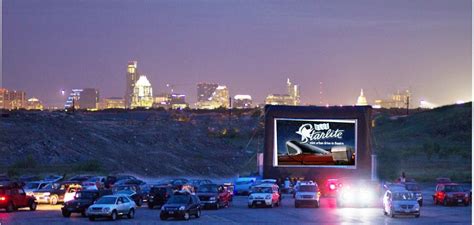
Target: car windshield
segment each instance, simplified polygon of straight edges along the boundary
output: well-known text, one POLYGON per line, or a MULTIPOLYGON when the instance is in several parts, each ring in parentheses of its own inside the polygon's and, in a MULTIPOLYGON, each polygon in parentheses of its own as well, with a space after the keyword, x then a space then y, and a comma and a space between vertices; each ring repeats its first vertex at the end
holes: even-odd
POLYGON ((401 192, 397 193, 393 193, 393 200, 398 200, 402 201, 407 200, 415 200, 415 197, 413 193, 409 192, 401 192))
POLYGON ((97 201, 95 204, 115 204, 116 200, 116 197, 103 197, 98 200, 97 201))
POLYGON ((199 185, 198 192, 205 193, 217 193, 218 191, 218 189, 217 185, 201 185, 200 187, 199 185))
POLYGON ((252 193, 272 193, 272 188, 268 187, 253 187, 252 189, 252 193))
POLYGON ((445 191, 448 192, 463 192, 463 188, 459 185, 446 185, 445 187, 445 191))
POLYGON ((124 190, 116 192, 116 194, 118 194, 129 195, 127 196, 134 194, 134 192, 130 190, 124 190))
POLYGON ((94 199, 97 195, 97 193, 95 192, 89 192, 85 191, 87 192, 80 192, 76 193, 76 199, 94 199))
POLYGON ((316 192, 317 190, 316 186, 312 185, 303 185, 299 187, 298 191, 303 192, 316 192))
POLYGON ((168 204, 187 204, 189 202, 190 196, 188 195, 175 195, 169 199, 167 203, 168 204))
POLYGON ((416 184, 406 184, 405 187, 407 190, 412 191, 419 191, 420 189, 418 185, 416 184))
POLYGON ((29 182, 31 183, 26 183, 24 187, 26 189, 37 189, 39 187, 40 183, 36 182, 29 182))

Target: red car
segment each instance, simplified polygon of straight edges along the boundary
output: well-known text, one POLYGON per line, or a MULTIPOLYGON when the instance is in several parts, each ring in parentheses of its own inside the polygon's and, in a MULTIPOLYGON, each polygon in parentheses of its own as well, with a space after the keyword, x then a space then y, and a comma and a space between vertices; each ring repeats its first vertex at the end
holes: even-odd
POLYGON ((323 193, 324 196, 335 197, 337 196, 338 190, 342 188, 343 184, 342 183, 339 179, 327 179, 324 186, 323 193))
POLYGON ((201 205, 205 208, 210 207, 216 209, 217 209, 230 206, 230 204, 232 197, 231 193, 225 189, 223 185, 211 184, 206 184, 199 186, 196 194, 200 200, 201 205))
POLYGON ((469 204, 469 193, 465 191, 462 185, 455 183, 441 183, 436 186, 435 194, 433 196, 434 204, 437 205, 437 204, 450 205, 464 204, 466 206, 470 205, 469 204))
POLYGON ((21 187, 17 183, 7 182, 5 183, 0 183, 0 208, 4 208, 7 212, 11 212, 19 208, 29 207, 32 211, 36 210, 37 205, 36 200, 34 197, 26 195, 25 190, 21 187))

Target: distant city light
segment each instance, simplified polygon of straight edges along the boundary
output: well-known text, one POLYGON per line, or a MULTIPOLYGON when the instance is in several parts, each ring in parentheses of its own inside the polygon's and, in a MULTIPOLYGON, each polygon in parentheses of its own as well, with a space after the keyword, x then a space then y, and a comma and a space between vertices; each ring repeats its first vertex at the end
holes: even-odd
POLYGON ((458 100, 457 99, 456 104, 463 104, 466 102, 462 100, 458 100))
POLYGON ((62 95, 64 96, 65 94, 65 90, 63 89, 62 88, 60 92, 61 94, 62 95))

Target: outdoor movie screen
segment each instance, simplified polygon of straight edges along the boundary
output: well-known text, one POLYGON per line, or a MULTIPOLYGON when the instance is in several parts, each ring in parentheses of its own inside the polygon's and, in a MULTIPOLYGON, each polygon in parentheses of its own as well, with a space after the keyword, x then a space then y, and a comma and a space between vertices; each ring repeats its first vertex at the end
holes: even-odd
POLYGON ((356 169, 357 149, 357 120, 353 119, 304 119, 282 118, 274 118, 274 135, 273 166, 284 167, 331 167, 351 169, 356 169))

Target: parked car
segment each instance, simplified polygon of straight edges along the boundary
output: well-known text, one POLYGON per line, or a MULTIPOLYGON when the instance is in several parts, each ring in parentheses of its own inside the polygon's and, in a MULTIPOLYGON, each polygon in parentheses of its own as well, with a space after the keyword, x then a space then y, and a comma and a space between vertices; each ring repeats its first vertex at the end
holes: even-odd
POLYGON ((56 183, 62 180, 63 178, 63 176, 57 175, 50 175, 46 176, 43 180, 44 181, 54 183, 56 183))
POLYGON ((257 178, 253 177, 238 177, 234 183, 234 194, 238 195, 242 194, 243 195, 248 195, 250 192, 252 186, 257 182, 257 178))
POLYGON ((404 188, 398 188, 394 187, 394 188, 387 190, 384 195, 383 200, 383 207, 384 215, 389 215, 394 218, 396 215, 413 215, 418 218, 420 215, 420 207, 417 201, 415 194, 412 192, 408 191, 404 188))
POLYGON ((327 179, 324 185, 324 189, 322 191, 323 196, 332 197, 336 197, 338 193, 338 190, 342 188, 343 186, 342 182, 338 179, 327 179))
POLYGON ((136 210, 136 206, 135 202, 126 196, 122 195, 106 195, 98 199, 95 203, 88 207, 86 214, 88 216, 89 220, 93 221, 97 218, 104 217, 110 218, 112 220, 116 220, 120 216, 126 216, 130 219, 134 218, 136 210))
POLYGON ((295 195, 295 208, 298 208, 303 205, 309 205, 314 207, 319 208, 320 204, 320 194, 321 196, 317 183, 313 182, 303 182, 305 183, 301 183, 295 195))
POLYGON ((104 187, 104 184, 106 180, 106 177, 102 176, 96 176, 92 177, 87 180, 82 182, 82 185, 84 189, 91 189, 96 190, 100 189, 104 187))
POLYGON ((10 182, 0 182, 0 208, 4 209, 8 212, 11 212, 19 208, 23 208, 28 207, 32 211, 36 210, 37 204, 33 196, 28 196, 22 187, 18 184, 14 182, 10 182))
POLYGON ((417 199, 418 203, 420 206, 420 208, 423 204, 423 196, 421 190, 421 189, 417 183, 415 182, 406 182, 405 184, 404 182, 405 189, 414 193, 417 199))
POLYGON ((78 190, 81 186, 78 182, 74 181, 64 181, 66 182, 57 183, 45 186, 45 188, 38 190, 33 192, 33 194, 36 199, 38 203, 48 203, 54 205, 55 205, 61 202, 64 202, 66 193, 70 193, 67 195, 71 195, 73 196, 75 195, 74 191, 78 190))
POLYGON ((61 208, 62 214, 65 217, 70 217, 71 213, 79 213, 83 216, 86 216, 86 211, 89 206, 93 204, 96 200, 102 196, 106 195, 110 195, 113 193, 109 190, 105 190, 101 191, 95 190, 83 190, 76 193, 74 199, 70 201, 64 203, 63 207, 61 208))
POLYGON ((51 182, 41 181, 34 181, 30 182, 27 182, 23 187, 27 195, 32 196, 33 196, 33 192, 36 191, 40 190, 44 188, 49 184, 53 184, 51 182))
POLYGON ((201 206, 200 201, 198 197, 186 191, 179 191, 174 194, 162 207, 160 213, 160 220, 166 220, 171 217, 174 218, 180 218, 185 220, 189 220, 191 216, 195 216, 195 218, 199 218, 201 215, 201 206))
POLYGON ((224 183, 223 185, 226 191, 228 191, 230 194, 230 199, 231 203, 233 201, 234 191, 234 187, 235 187, 233 183, 224 183))
POLYGON ((255 186, 252 188, 250 194, 248 198, 248 207, 250 208, 258 206, 264 206, 271 207, 280 206, 281 202, 280 199, 279 188, 277 185, 273 184, 260 184, 262 185, 255 186))
POLYGON ((174 189, 177 191, 183 190, 182 189, 184 185, 189 185, 189 181, 186 179, 182 178, 178 178, 176 179, 169 180, 166 182, 164 183, 170 184, 173 188, 174 189))
POLYGON ((188 181, 188 185, 189 184, 195 187, 195 189, 199 188, 199 186, 206 184, 210 184, 214 183, 210 180, 206 179, 192 179, 188 181))
POLYGON ((469 193, 465 191, 461 184, 454 183, 441 183, 436 186, 435 192, 433 196, 434 203, 435 205, 439 204, 443 204, 445 206, 452 205, 463 204, 466 206, 470 205, 469 204, 469 193))
POLYGON ((164 205, 173 194, 173 190, 171 186, 169 185, 163 185, 159 186, 155 186, 151 187, 151 188, 148 195, 147 196, 147 200, 148 208, 152 209, 156 206, 160 206, 164 205))
POLYGON ((462 184, 463 190, 468 193, 469 193, 469 203, 472 204, 472 187, 470 183, 464 183, 466 184, 462 184))
POLYGON ((225 190, 224 186, 215 184, 206 184, 199 186, 198 190, 197 195, 200 200, 201 204, 203 208, 210 207, 216 209, 217 209, 230 206, 231 196, 229 192, 225 190))
POLYGON ((140 207, 143 203, 143 197, 139 194, 138 193, 131 190, 123 190, 115 192, 112 194, 123 195, 124 195, 128 197, 134 201, 136 205, 140 207))

